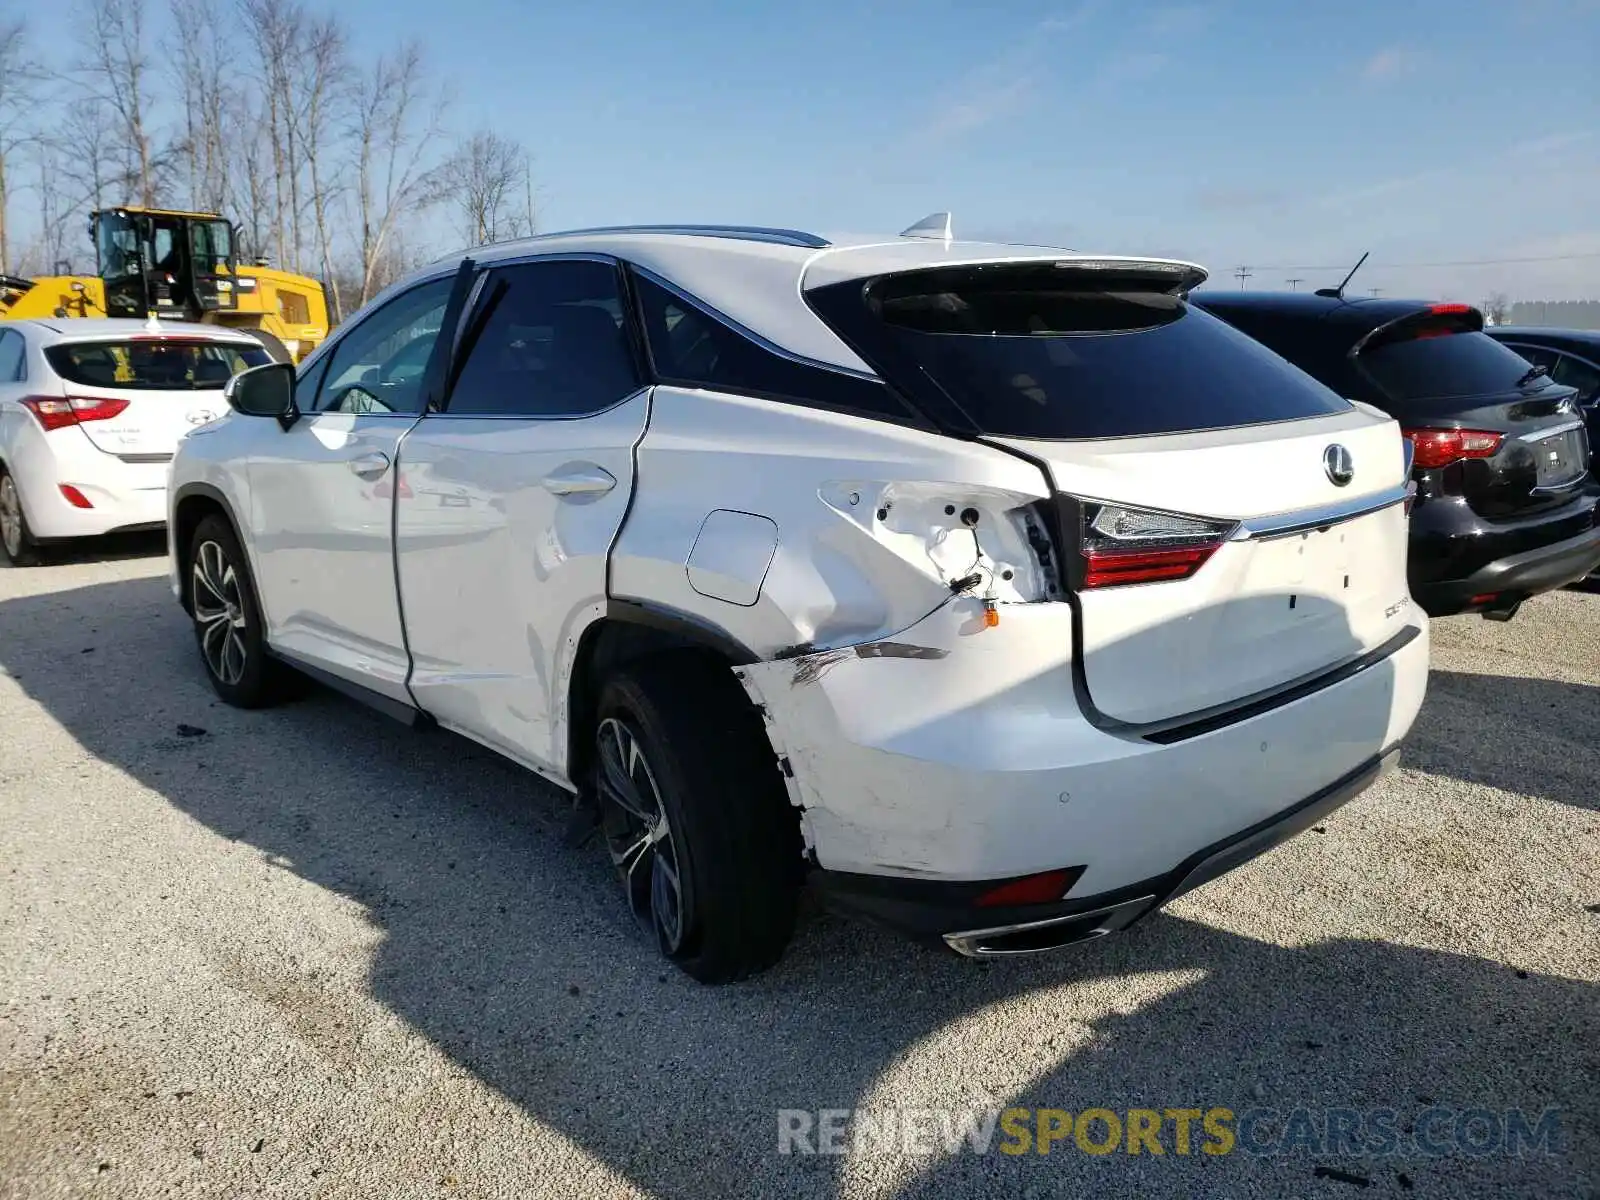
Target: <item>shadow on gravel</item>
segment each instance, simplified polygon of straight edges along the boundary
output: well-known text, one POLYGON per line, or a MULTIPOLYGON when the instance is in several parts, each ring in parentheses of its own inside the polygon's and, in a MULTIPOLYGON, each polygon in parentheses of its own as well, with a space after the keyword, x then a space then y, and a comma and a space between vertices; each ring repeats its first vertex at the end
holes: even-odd
POLYGON ((1433 774, 1484 784, 1512 793, 1549 799, 1600 812, 1600 785, 1595 764, 1600 740, 1600 686, 1551 680, 1435 670, 1430 674, 1428 695, 1417 724, 1406 745, 1405 765, 1433 774))
MULTIPOLYGON (((1598 1170, 1594 1080, 1600 1076, 1600 988, 1461 956, 1347 939, 1285 949, 1183 919, 1162 916, 1131 935, 1060 956, 983 966, 937 954, 857 923, 811 914, 787 959, 772 973, 739 988, 703 989, 664 967, 633 929, 599 854, 560 843, 561 800, 516 767, 449 735, 418 735, 322 692, 274 713, 242 713, 216 705, 161 578, 0 602, 0 664, 93 754, 120 767, 200 822, 298 876, 359 901, 383 936, 367 983, 373 996, 486 1083, 648 1192, 668 1197, 886 1195, 1238 1195, 1344 1196, 1369 1179, 1378 1195, 1581 1195, 1598 1170), (1024 1077, 1015 1059, 1052 1065, 1023 1084, 1003 1083, 995 1102, 1058 1107, 1394 1108, 1402 1126, 1435 1103, 1458 1109, 1565 1109, 1562 1156, 1367 1160, 1315 1154, 1178 1158, 1168 1155, 942 1156, 920 1162, 896 1188, 882 1160, 778 1156, 776 1111, 897 1102, 892 1079, 904 1063, 919 1080, 940 1077, 941 1038, 989 1046, 998 1081, 1024 1077), (1148 983, 1154 1001, 1092 1022, 1016 1023, 1016 998, 1076 985, 1072 1005, 1102 1004, 1095 980, 1164 974, 1148 983), (175 737, 179 722, 207 732, 175 737)), ((983 1080, 950 1075, 951 1103, 967 1104, 983 1080)), ((360 1162, 333 1159, 328 1179, 354 1179, 360 1162)), ((250 934, 230 927, 218 931, 219 953, 250 934)), ((464 1188, 496 1192, 462 1164, 464 1188)), ((1433 701, 1421 736, 1441 740, 1433 701)), ((309 1005, 326 984, 294 980, 309 1005)), ((314 1042, 318 1021, 295 1023, 314 1042)))
MULTIPOLYGON (((45 551, 45 566, 76 564, 162 556, 167 553, 165 530, 161 531, 114 534, 49 545, 45 551)), ((15 569, 32 570, 37 568, 14 568, 4 552, 0 549, 0 569, 15 569)))

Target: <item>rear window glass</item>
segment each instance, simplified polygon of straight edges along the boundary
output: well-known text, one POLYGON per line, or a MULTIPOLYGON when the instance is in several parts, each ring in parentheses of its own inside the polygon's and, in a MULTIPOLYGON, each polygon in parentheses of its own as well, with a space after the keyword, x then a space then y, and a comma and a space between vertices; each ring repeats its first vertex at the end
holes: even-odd
POLYGON ((1442 332, 1429 336, 1410 336, 1400 340, 1386 340, 1362 351, 1356 359, 1361 367, 1387 395, 1397 399, 1424 399, 1475 396, 1514 391, 1521 381, 1531 382, 1529 362, 1485 334, 1476 332, 1442 332))
POLYGON ((1163 290, 1168 284, 1134 276, 1108 277, 1047 263, 938 269, 884 277, 867 284, 836 284, 811 293, 812 305, 888 379, 913 391, 923 375, 941 389, 979 433, 1038 439, 1088 439, 1164 434, 1285 421, 1346 411, 1348 403, 1252 339, 1163 290))
POLYGON ((229 342, 154 339, 97 342, 70 342, 45 348, 45 355, 56 374, 69 384, 130 390, 213 390, 222 388, 232 376, 246 369, 272 361, 265 347, 229 342))

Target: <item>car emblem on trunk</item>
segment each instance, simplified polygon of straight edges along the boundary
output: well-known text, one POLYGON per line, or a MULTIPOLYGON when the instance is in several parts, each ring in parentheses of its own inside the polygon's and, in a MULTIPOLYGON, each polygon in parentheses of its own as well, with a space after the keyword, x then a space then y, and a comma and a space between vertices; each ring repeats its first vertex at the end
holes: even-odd
POLYGON ((1331 444, 1324 450, 1323 461, 1324 469, 1331 482, 1336 486, 1342 487, 1348 485, 1353 478, 1354 472, 1353 458, 1347 448, 1339 444, 1331 444))
POLYGON ((216 414, 208 410, 197 410, 187 414, 186 419, 188 423, 194 426, 200 426, 216 420, 216 414))

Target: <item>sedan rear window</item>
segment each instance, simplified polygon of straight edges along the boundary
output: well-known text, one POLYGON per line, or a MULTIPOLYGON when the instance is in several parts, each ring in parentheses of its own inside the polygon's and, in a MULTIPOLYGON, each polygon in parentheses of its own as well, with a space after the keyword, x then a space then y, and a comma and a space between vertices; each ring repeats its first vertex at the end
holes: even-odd
POLYGON ((1190 304, 1175 291, 1170 273, 1080 269, 1067 262, 983 265, 924 270, 820 288, 808 294, 814 308, 890 382, 915 395, 931 381, 979 433, 1037 439, 1090 439, 1177 433, 1291 420, 1346 411, 1350 404, 1257 342, 1190 304))
POLYGON ((248 368, 273 361, 263 346, 232 342, 154 338, 63 343, 45 348, 45 357, 56 374, 68 384, 126 390, 214 390, 222 388, 232 376, 248 368))

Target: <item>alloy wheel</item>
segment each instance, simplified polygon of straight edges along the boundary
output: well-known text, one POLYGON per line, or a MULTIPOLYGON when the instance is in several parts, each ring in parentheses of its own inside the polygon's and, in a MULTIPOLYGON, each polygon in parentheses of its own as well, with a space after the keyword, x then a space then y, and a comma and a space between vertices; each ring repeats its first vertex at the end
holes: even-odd
POLYGON ((0 475, 0 542, 9 557, 15 559, 22 553, 22 516, 19 498, 13 478, 8 474, 0 475))
POLYGON ((222 547, 216 541, 206 541, 200 545, 193 568, 193 613, 200 635, 202 653, 209 669, 220 682, 230 686, 237 685, 244 676, 248 658, 245 640, 246 619, 238 573, 222 547))
POLYGON ((686 926, 682 876, 677 849, 660 790, 637 733, 624 721, 612 716, 601 723, 598 732, 599 759, 598 790, 602 806, 602 824, 612 861, 619 872, 634 915, 652 931, 664 954, 672 955, 682 947, 686 926))

